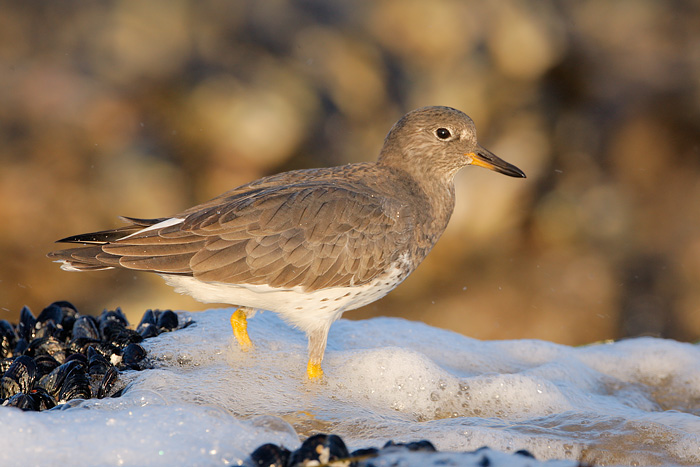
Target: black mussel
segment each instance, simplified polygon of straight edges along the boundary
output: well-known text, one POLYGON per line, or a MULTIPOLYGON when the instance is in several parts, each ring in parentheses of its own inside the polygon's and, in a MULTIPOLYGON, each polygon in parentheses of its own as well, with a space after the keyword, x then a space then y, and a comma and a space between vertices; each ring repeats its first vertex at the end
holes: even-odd
POLYGON ((34 338, 35 333, 36 319, 31 311, 28 307, 24 306, 21 310, 20 315, 20 319, 17 328, 17 332, 20 338, 22 338, 29 342, 34 338))
POLYGON ((138 343, 143 341, 143 337, 137 332, 131 329, 125 328, 122 324, 115 321, 109 321, 102 329, 102 333, 105 341, 113 345, 118 348, 123 348, 132 343, 138 343))
POLYGON ((101 337, 106 340, 110 340, 111 336, 117 334, 127 327, 120 321, 116 319, 107 319, 105 320, 99 320, 99 329, 101 337))
POLYGON ((312 461, 316 461, 322 464, 327 464, 342 459, 346 459, 350 456, 345 444, 341 438, 336 435, 318 434, 310 437, 302 443, 301 447, 291 454, 288 465, 293 466, 303 466, 312 461))
POLYGON ((152 309, 148 309, 144 314, 136 330, 144 339, 157 336, 159 332, 157 325, 158 316, 161 312, 155 313, 152 309))
POLYGON ((154 324, 148 323, 138 325, 137 332, 145 339, 157 336, 159 333, 158 327, 154 324))
POLYGON ((15 407, 25 411, 34 411, 38 410, 35 402, 33 398, 23 392, 19 392, 8 398, 3 405, 11 407, 15 407))
POLYGON ((107 397, 118 379, 119 372, 114 366, 110 366, 104 375, 98 387, 97 393, 96 397, 100 399, 107 397))
POLYGON ((121 328, 125 328, 129 325, 128 321, 126 317, 119 307, 115 310, 104 310, 98 319, 99 328, 101 332, 105 326, 109 323, 118 323, 121 328))
POLYGON ((66 337, 62 324, 63 320, 63 311, 61 307, 54 304, 52 304, 42 310, 37 319, 35 337, 39 337, 54 336, 62 340, 66 337))
POLYGON ((41 377, 48 374, 60 365, 60 364, 56 359, 51 356, 47 354, 42 354, 34 357, 34 361, 37 366, 37 377, 41 377))
POLYGON ((60 308, 62 312, 61 329, 62 327, 63 333, 61 336, 62 340, 68 340, 72 334, 75 321, 79 315, 76 308, 70 302, 64 301, 56 301, 49 306, 56 306, 60 308))
POLYGON ((45 308, 44 308, 37 318, 37 322, 41 323, 46 322, 50 320, 54 322, 55 324, 60 325, 62 324, 63 316, 63 311, 61 307, 55 304, 52 304, 45 308))
POLYGON ((26 339, 22 338, 18 338, 17 342, 13 351, 13 355, 21 355, 25 353, 29 345, 29 343, 26 339))
POLYGON ((129 323, 121 309, 105 310, 98 318, 87 315, 81 316, 71 302, 57 301, 44 308, 36 318, 28 307, 21 309, 19 322, 16 326, 5 320, 0 320, 0 403, 28 410, 44 410, 54 407, 58 401, 65 402, 73 399, 95 397, 118 397, 124 389, 115 390, 119 377, 119 369, 143 370, 148 366, 146 350, 139 344, 145 339, 192 324, 192 319, 180 324, 177 314, 170 310, 146 310, 137 330, 129 329, 129 323))
POLYGON ((50 337, 54 337, 62 341, 63 330, 54 323, 52 319, 44 322, 37 322, 35 333, 35 341, 37 338, 50 337))
POLYGON ((50 355, 60 363, 64 363, 66 358, 66 345, 53 336, 36 338, 30 342, 25 354, 31 356, 36 356, 44 354, 50 355))
POLYGON ((91 345, 87 351, 88 369, 89 375, 105 375, 112 366, 110 362, 101 354, 95 350, 91 345))
POLYGON ((157 326, 161 332, 169 332, 177 329, 178 325, 178 319, 177 314, 170 310, 165 310, 160 313, 157 319, 157 326))
POLYGON ((19 392, 27 393, 34 383, 37 375, 37 367, 34 361, 30 356, 22 356, 16 357, 10 366, 4 373, 0 379, 0 398, 8 398, 19 392))
POLYGON ((11 378, 4 376, 0 376, 0 400, 11 397, 16 394, 21 392, 20 386, 18 382, 11 378))
POLYGON ((31 390, 28 396, 33 399, 35 406, 35 410, 41 411, 51 409, 56 405, 55 401, 44 389, 40 388, 36 388, 31 390))
POLYGON ((535 457, 532 453, 527 450, 523 449, 521 449, 515 452, 514 451, 514 455, 518 455, 535 459, 535 457))
POLYGON ((274 444, 268 443, 260 446, 251 454, 246 466, 273 467, 283 467, 287 466, 291 452, 285 448, 274 444))
POLYGON ((89 346, 95 346, 103 342, 99 339, 93 339, 91 338, 82 337, 70 340, 68 344, 68 351, 71 353, 86 353, 89 346))
POLYGON ((157 313, 155 312, 151 309, 147 309, 137 327, 137 331, 142 325, 149 324, 156 325, 158 317, 159 316, 156 315, 161 313, 157 310, 156 309, 157 313))
POLYGON ((120 307, 118 307, 114 310, 114 314, 123 322, 125 326, 129 326, 129 322, 126 316, 123 312, 120 307))
POLYGON ((91 397, 90 383, 87 375, 84 368, 74 370, 67 376, 59 392, 58 401, 63 402, 74 399, 87 399, 91 397))
POLYGON ((133 343, 125 347, 122 353, 122 364, 128 368, 133 369, 140 369, 139 364, 142 360, 146 357, 147 353, 141 345, 133 343))
POLYGON ((0 362, 0 375, 4 373, 10 367, 14 360, 14 358, 3 358, 0 362))
POLYGON ((4 320, 0 320, 0 358, 11 357, 17 341, 18 337, 16 332, 14 328, 8 321, 3 319, 4 320))
POLYGON ((392 441, 388 441, 384 446, 383 449, 391 448, 393 447, 402 448, 406 449, 410 451, 431 452, 436 452, 437 450, 431 442, 427 440, 422 440, 413 442, 405 443, 396 443, 392 441))
POLYGON ((74 361, 74 360, 80 362, 83 366, 87 368, 88 366, 88 358, 82 353, 71 353, 67 358, 66 356, 65 362, 74 361))
POLYGON ((379 456, 380 450, 374 446, 369 448, 364 448, 358 449, 350 453, 350 457, 354 459, 360 460, 372 458, 379 456))
POLYGON ((116 364, 115 362, 118 362, 121 355, 122 351, 115 346, 111 344, 104 342, 98 342, 90 344, 97 352, 101 354, 111 362, 111 363, 116 364))
POLYGON ((50 373, 40 378, 36 386, 44 389, 53 397, 57 399, 66 379, 74 372, 85 372, 85 366, 80 362, 76 360, 72 360, 63 364, 56 368, 50 373))
POLYGON ((137 331, 130 329, 126 329, 122 332, 113 338, 112 344, 120 348, 124 348, 130 344, 143 342, 144 338, 137 331))
POLYGON ((87 338, 97 340, 101 339, 96 319, 93 317, 88 315, 84 315, 78 317, 75 321, 73 327, 73 339, 87 338))

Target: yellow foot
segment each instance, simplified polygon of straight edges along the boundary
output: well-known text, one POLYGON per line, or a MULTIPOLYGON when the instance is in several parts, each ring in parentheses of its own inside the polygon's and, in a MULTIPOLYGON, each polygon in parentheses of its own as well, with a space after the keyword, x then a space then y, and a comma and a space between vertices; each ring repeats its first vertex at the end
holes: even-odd
POLYGON ((323 371, 320 363, 314 363, 311 361, 309 361, 307 367, 307 374, 309 379, 314 379, 321 378, 323 375, 323 371))
POLYGON ((249 350, 254 346, 248 335, 247 330, 247 318, 245 313, 239 308, 231 315, 231 324, 233 333, 241 348, 244 351, 249 350))

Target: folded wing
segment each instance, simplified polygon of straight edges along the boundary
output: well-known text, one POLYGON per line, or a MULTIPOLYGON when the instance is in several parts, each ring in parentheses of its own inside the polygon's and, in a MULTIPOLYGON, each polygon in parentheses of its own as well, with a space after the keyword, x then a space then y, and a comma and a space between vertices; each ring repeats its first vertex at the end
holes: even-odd
POLYGON ((404 203, 332 183, 321 181, 274 187, 265 187, 236 193, 187 211, 170 222, 166 219, 129 219, 133 224, 123 228, 67 238, 61 241, 92 244, 87 246, 54 252, 50 255, 73 269, 90 270, 118 267, 169 274, 185 274, 206 281, 241 284, 265 284, 273 287, 288 288, 300 286, 306 291, 329 287, 367 284, 389 268, 400 256, 412 232, 413 217, 404 203))

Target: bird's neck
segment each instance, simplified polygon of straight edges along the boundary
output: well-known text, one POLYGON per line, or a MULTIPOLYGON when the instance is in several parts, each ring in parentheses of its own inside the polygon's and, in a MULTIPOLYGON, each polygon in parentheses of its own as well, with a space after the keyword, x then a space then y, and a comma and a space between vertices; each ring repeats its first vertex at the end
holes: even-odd
POLYGON ((415 245, 426 255, 444 231, 454 210, 455 202, 455 191, 452 177, 446 178, 430 176, 433 174, 414 174, 401 168, 386 166, 384 167, 392 173, 394 178, 400 181, 407 200, 410 199, 414 218, 416 222, 416 240, 415 245))

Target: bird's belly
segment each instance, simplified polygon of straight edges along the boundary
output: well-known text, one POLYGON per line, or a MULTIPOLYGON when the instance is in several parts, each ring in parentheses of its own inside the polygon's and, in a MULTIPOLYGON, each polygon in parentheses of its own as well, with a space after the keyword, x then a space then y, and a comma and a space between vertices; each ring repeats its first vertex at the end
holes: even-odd
POLYGON ((287 288, 276 288, 265 285, 243 284, 231 284, 219 282, 204 282, 193 277, 161 274, 165 281, 178 292, 187 294, 204 303, 224 303, 261 310, 269 310, 277 313, 288 322, 305 331, 309 331, 321 326, 327 326, 341 316, 344 311, 355 309, 380 299, 396 287, 407 275, 402 264, 398 264, 385 274, 371 282, 360 286, 326 288, 312 291, 304 291, 301 287, 287 288))

